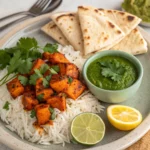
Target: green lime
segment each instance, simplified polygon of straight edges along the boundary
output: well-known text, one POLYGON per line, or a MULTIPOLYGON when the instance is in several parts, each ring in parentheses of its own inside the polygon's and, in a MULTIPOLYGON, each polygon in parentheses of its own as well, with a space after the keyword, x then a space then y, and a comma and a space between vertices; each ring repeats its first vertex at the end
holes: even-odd
POLYGON ((73 120, 71 126, 71 133, 74 139, 78 142, 82 144, 88 145, 92 145, 96 144, 102 140, 104 136, 105 132, 105 125, 101 118, 97 115, 93 113, 84 113, 77 115, 73 120))

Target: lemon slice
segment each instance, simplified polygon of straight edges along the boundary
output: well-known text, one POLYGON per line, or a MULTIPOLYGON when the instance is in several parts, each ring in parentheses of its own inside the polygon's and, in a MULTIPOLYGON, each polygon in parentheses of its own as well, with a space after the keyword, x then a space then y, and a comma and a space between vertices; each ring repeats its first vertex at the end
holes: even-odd
POLYGON ((71 133, 74 139, 78 142, 82 144, 88 145, 92 145, 96 144, 102 140, 104 136, 105 132, 105 127, 104 123, 101 118, 97 115, 93 113, 83 113, 81 114, 80 114, 73 119, 71 126, 71 133))
POLYGON ((118 129, 123 130, 130 130, 135 128, 140 124, 142 120, 142 116, 140 112, 137 110, 131 107, 120 105, 112 105, 107 108, 107 115, 108 119, 112 125, 118 129))

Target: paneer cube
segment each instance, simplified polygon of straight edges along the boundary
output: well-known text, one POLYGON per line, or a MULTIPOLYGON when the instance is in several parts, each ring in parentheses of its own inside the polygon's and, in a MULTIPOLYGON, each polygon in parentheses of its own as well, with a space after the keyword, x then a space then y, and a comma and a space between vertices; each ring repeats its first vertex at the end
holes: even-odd
POLYGON ((63 64, 65 63, 60 63, 59 65, 58 63, 60 70, 60 75, 66 75, 76 79, 78 79, 79 75, 79 68, 78 70, 77 66, 72 63, 67 63, 63 64))
POLYGON ((35 107, 37 121, 38 125, 44 125, 49 122, 51 115, 49 108, 49 104, 40 104, 35 107))
POLYGON ((50 87, 54 90, 59 93, 60 92, 62 92, 67 89, 69 85, 68 81, 68 77, 66 76, 61 76, 57 74, 55 75, 53 75, 50 81, 50 87))
POLYGON ((77 79, 73 79, 69 86, 64 92, 65 93, 69 96, 67 97, 69 97, 75 100, 83 93, 86 88, 85 85, 78 80, 77 79))
POLYGON ((65 97, 64 93, 60 93, 59 95, 55 95, 50 97, 47 101, 48 105, 49 103, 51 107, 59 109, 61 111, 65 111, 66 109, 66 95, 65 97))
POLYGON ((64 54, 58 52, 54 53, 49 53, 48 55, 48 52, 46 52, 43 54, 43 58, 46 59, 48 59, 50 63, 54 64, 61 63, 69 63, 69 61, 65 56, 64 54))
POLYGON ((48 97, 49 99, 52 94, 53 94, 53 90, 50 88, 44 88, 43 83, 43 78, 39 78, 36 82, 36 97, 37 97, 42 94, 43 96, 42 97, 42 101, 44 101, 48 99, 48 97))
POLYGON ((44 64, 46 63, 41 59, 38 59, 33 62, 33 66, 30 72, 30 74, 33 74, 35 69, 38 69, 44 64))
POLYGON ((22 103, 24 107, 24 109, 29 110, 35 109, 33 108, 37 105, 38 105, 39 102, 38 101, 36 98, 34 91, 30 91, 28 92, 27 92, 23 94, 22 103))
POLYGON ((7 88, 11 95, 14 99, 23 94, 24 92, 24 87, 20 82, 18 78, 16 78, 12 80, 8 83, 7 84, 7 88))

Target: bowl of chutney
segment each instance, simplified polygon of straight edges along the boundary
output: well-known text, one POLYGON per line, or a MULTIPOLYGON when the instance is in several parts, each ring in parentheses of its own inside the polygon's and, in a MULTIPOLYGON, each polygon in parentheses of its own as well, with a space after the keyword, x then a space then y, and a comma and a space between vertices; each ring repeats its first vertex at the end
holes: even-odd
POLYGON ((136 93, 140 86, 142 80, 143 74, 143 68, 139 60, 134 56, 125 52, 117 50, 109 50, 105 51, 99 52, 88 58, 83 67, 82 74, 88 88, 95 96, 95 97, 104 102, 111 103, 119 103, 124 101, 128 99, 134 95, 136 93))

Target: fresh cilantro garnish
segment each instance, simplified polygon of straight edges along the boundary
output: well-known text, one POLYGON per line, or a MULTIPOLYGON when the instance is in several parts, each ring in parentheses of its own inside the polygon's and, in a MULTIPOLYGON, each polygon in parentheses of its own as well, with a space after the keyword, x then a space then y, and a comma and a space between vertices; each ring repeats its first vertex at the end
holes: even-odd
POLYGON ((9 106, 10 104, 7 100, 5 104, 3 107, 3 109, 4 109, 8 111, 9 110, 9 106))
POLYGON ((47 64, 43 64, 40 68, 40 73, 43 74, 50 68, 47 64))
POLYGON ((44 77, 43 79, 43 85, 45 88, 49 87, 49 83, 44 77))
POLYGON ((42 102, 44 97, 44 93, 37 95, 37 100, 40 102, 42 102))
POLYGON ((33 108, 33 110, 31 110, 30 117, 33 118, 36 116, 36 112, 33 108))
POLYGON ((49 110, 51 114, 50 120, 54 120, 56 117, 56 115, 54 109, 55 108, 49 107, 49 110))
POLYGON ((22 48, 28 50, 34 48, 38 48, 38 44, 35 38, 30 38, 26 37, 28 38, 23 38, 19 39, 19 41, 17 43, 17 47, 22 48))
POLYGON ((36 80, 40 77, 36 74, 32 74, 34 75, 31 75, 29 80, 29 84, 34 85, 36 84, 36 80))
POLYGON ((58 48, 58 44, 48 44, 50 43, 46 44, 44 48, 43 47, 44 52, 54 53, 59 51, 57 50, 58 48))
POLYGON ((52 76, 51 73, 50 75, 48 75, 44 78, 49 82, 52 76))
POLYGON ((48 69, 50 70, 51 74, 59 74, 52 68, 48 69))
POLYGON ((11 57, 6 51, 2 50, 0 50, 0 69, 3 69, 9 64, 11 57))
POLYGON ((54 108, 50 107, 49 106, 49 110, 52 114, 54 112, 54 108))
POLYGON ((26 86, 28 83, 28 78, 24 76, 20 75, 19 74, 18 78, 22 85, 26 86))
POLYGON ((68 83, 71 84, 73 80, 69 75, 68 79, 68 83))
POLYGON ((58 65, 54 65, 50 67, 58 73, 60 70, 59 66, 58 65))
POLYGON ((101 67, 102 69, 101 74, 105 77, 107 77, 114 81, 119 82, 122 78, 126 70, 125 67, 124 67, 115 59, 112 61, 108 61, 100 62, 100 63, 102 67, 101 67))
POLYGON ((19 65, 18 69, 18 73, 22 74, 26 74, 30 72, 31 69, 33 64, 31 59, 29 57, 28 59, 21 61, 23 62, 19 65), (25 66, 25 67, 24 68, 24 66, 25 66))

